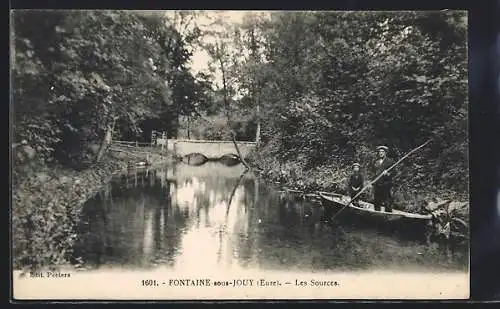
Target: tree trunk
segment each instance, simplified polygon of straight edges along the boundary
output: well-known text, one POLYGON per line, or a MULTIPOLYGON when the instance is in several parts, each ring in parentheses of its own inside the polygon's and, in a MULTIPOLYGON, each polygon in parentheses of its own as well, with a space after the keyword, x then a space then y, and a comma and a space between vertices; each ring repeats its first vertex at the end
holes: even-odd
MULTIPOLYGON (((257 95, 257 89, 256 84, 257 74, 254 67, 252 70, 252 94, 256 108, 257 123, 255 140, 257 148, 258 149, 260 142, 260 133, 261 129, 260 114, 260 102, 259 98, 260 92, 257 95)), ((251 46, 251 56, 255 66, 255 64, 259 63, 258 56, 258 48, 254 30, 255 30, 253 27, 250 32, 251 46)))
POLYGON ((242 164, 248 169, 250 168, 249 164, 247 163, 243 157, 239 148, 236 141, 236 135, 232 127, 232 121, 230 115, 228 98, 227 97, 227 87, 226 83, 225 74, 224 64, 222 58, 223 57, 219 54, 218 56, 221 69, 222 78, 223 86, 223 97, 225 108, 225 112, 228 124, 229 129, 232 136, 232 140, 238 155, 242 164))
POLYGON ((176 138, 178 138, 179 130, 180 119, 180 115, 178 111, 176 111, 176 115, 174 117, 173 133, 173 137, 176 138))
POLYGON ((102 142, 96 158, 96 162, 99 162, 111 143, 112 141, 112 135, 116 122, 117 117, 113 117, 113 120, 108 122, 107 128, 106 131, 104 138, 102 142))
POLYGON ((257 101, 256 107, 257 119, 256 135, 255 140, 257 149, 259 148, 260 142, 261 128, 260 111, 260 103, 258 99, 257 101))

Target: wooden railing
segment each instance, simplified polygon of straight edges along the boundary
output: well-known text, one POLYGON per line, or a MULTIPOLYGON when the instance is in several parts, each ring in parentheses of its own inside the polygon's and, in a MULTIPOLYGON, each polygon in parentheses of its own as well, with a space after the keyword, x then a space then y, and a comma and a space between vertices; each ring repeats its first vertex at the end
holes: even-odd
POLYGON ((133 141, 125 141, 113 140, 112 143, 113 144, 120 146, 133 147, 145 147, 150 146, 153 144, 149 143, 133 141))
POLYGON ((159 148, 159 147, 155 145, 151 145, 151 143, 140 142, 124 141, 114 140, 110 145, 110 151, 123 152, 127 154, 138 158, 142 160, 148 160, 148 156, 157 155, 163 155, 166 153, 159 148))

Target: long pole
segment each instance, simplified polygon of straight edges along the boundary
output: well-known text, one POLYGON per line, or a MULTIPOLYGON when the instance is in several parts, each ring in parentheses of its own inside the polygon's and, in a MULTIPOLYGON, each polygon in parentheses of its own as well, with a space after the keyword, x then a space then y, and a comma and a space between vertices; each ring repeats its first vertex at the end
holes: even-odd
POLYGON ((391 170, 405 159, 410 155, 415 152, 422 148, 432 141, 432 139, 430 139, 421 145, 415 148, 406 154, 397 161, 395 163, 385 170, 367 185, 362 188, 355 196, 332 217, 332 220, 342 211, 347 207, 352 204, 353 201, 361 195, 367 188, 371 186, 377 181, 386 173, 391 170))

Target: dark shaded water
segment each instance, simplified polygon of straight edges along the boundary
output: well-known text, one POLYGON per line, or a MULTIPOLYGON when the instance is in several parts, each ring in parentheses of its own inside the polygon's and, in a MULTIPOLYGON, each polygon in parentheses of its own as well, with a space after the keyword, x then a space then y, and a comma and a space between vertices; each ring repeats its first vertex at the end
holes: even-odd
POLYGON ((243 170, 241 166, 229 167, 216 163, 208 163, 197 168, 183 164, 154 170, 138 169, 116 178, 111 182, 94 198, 85 204, 79 240, 73 253, 85 267, 94 268, 113 266, 128 269, 145 269, 157 266, 166 266, 175 269, 209 268, 214 269, 253 268, 275 270, 334 271, 383 269, 388 270, 466 270, 468 260, 465 254, 450 258, 439 248, 415 241, 406 240, 371 229, 347 225, 328 225, 322 219, 324 210, 319 204, 293 198, 251 175, 241 177, 243 170))

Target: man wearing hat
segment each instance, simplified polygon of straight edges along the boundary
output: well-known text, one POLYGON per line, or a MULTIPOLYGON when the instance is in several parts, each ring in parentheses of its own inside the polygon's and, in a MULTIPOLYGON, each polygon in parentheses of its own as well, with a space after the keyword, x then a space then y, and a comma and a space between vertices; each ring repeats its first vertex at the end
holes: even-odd
MULTIPOLYGON (((363 177, 360 171, 360 164, 355 162, 352 166, 353 170, 348 182, 350 197, 352 198, 359 193, 359 192, 362 188, 364 182, 363 177)), ((352 203, 356 206, 360 205, 355 201, 352 203)))
POLYGON ((381 206, 384 206, 387 212, 392 212, 392 197, 391 192, 393 183, 392 182, 392 173, 386 170, 395 163, 387 156, 388 147, 382 145, 377 147, 377 154, 378 158, 375 162, 375 177, 382 174, 383 175, 378 181, 373 184, 374 194, 374 202, 375 210, 380 211, 381 206))

